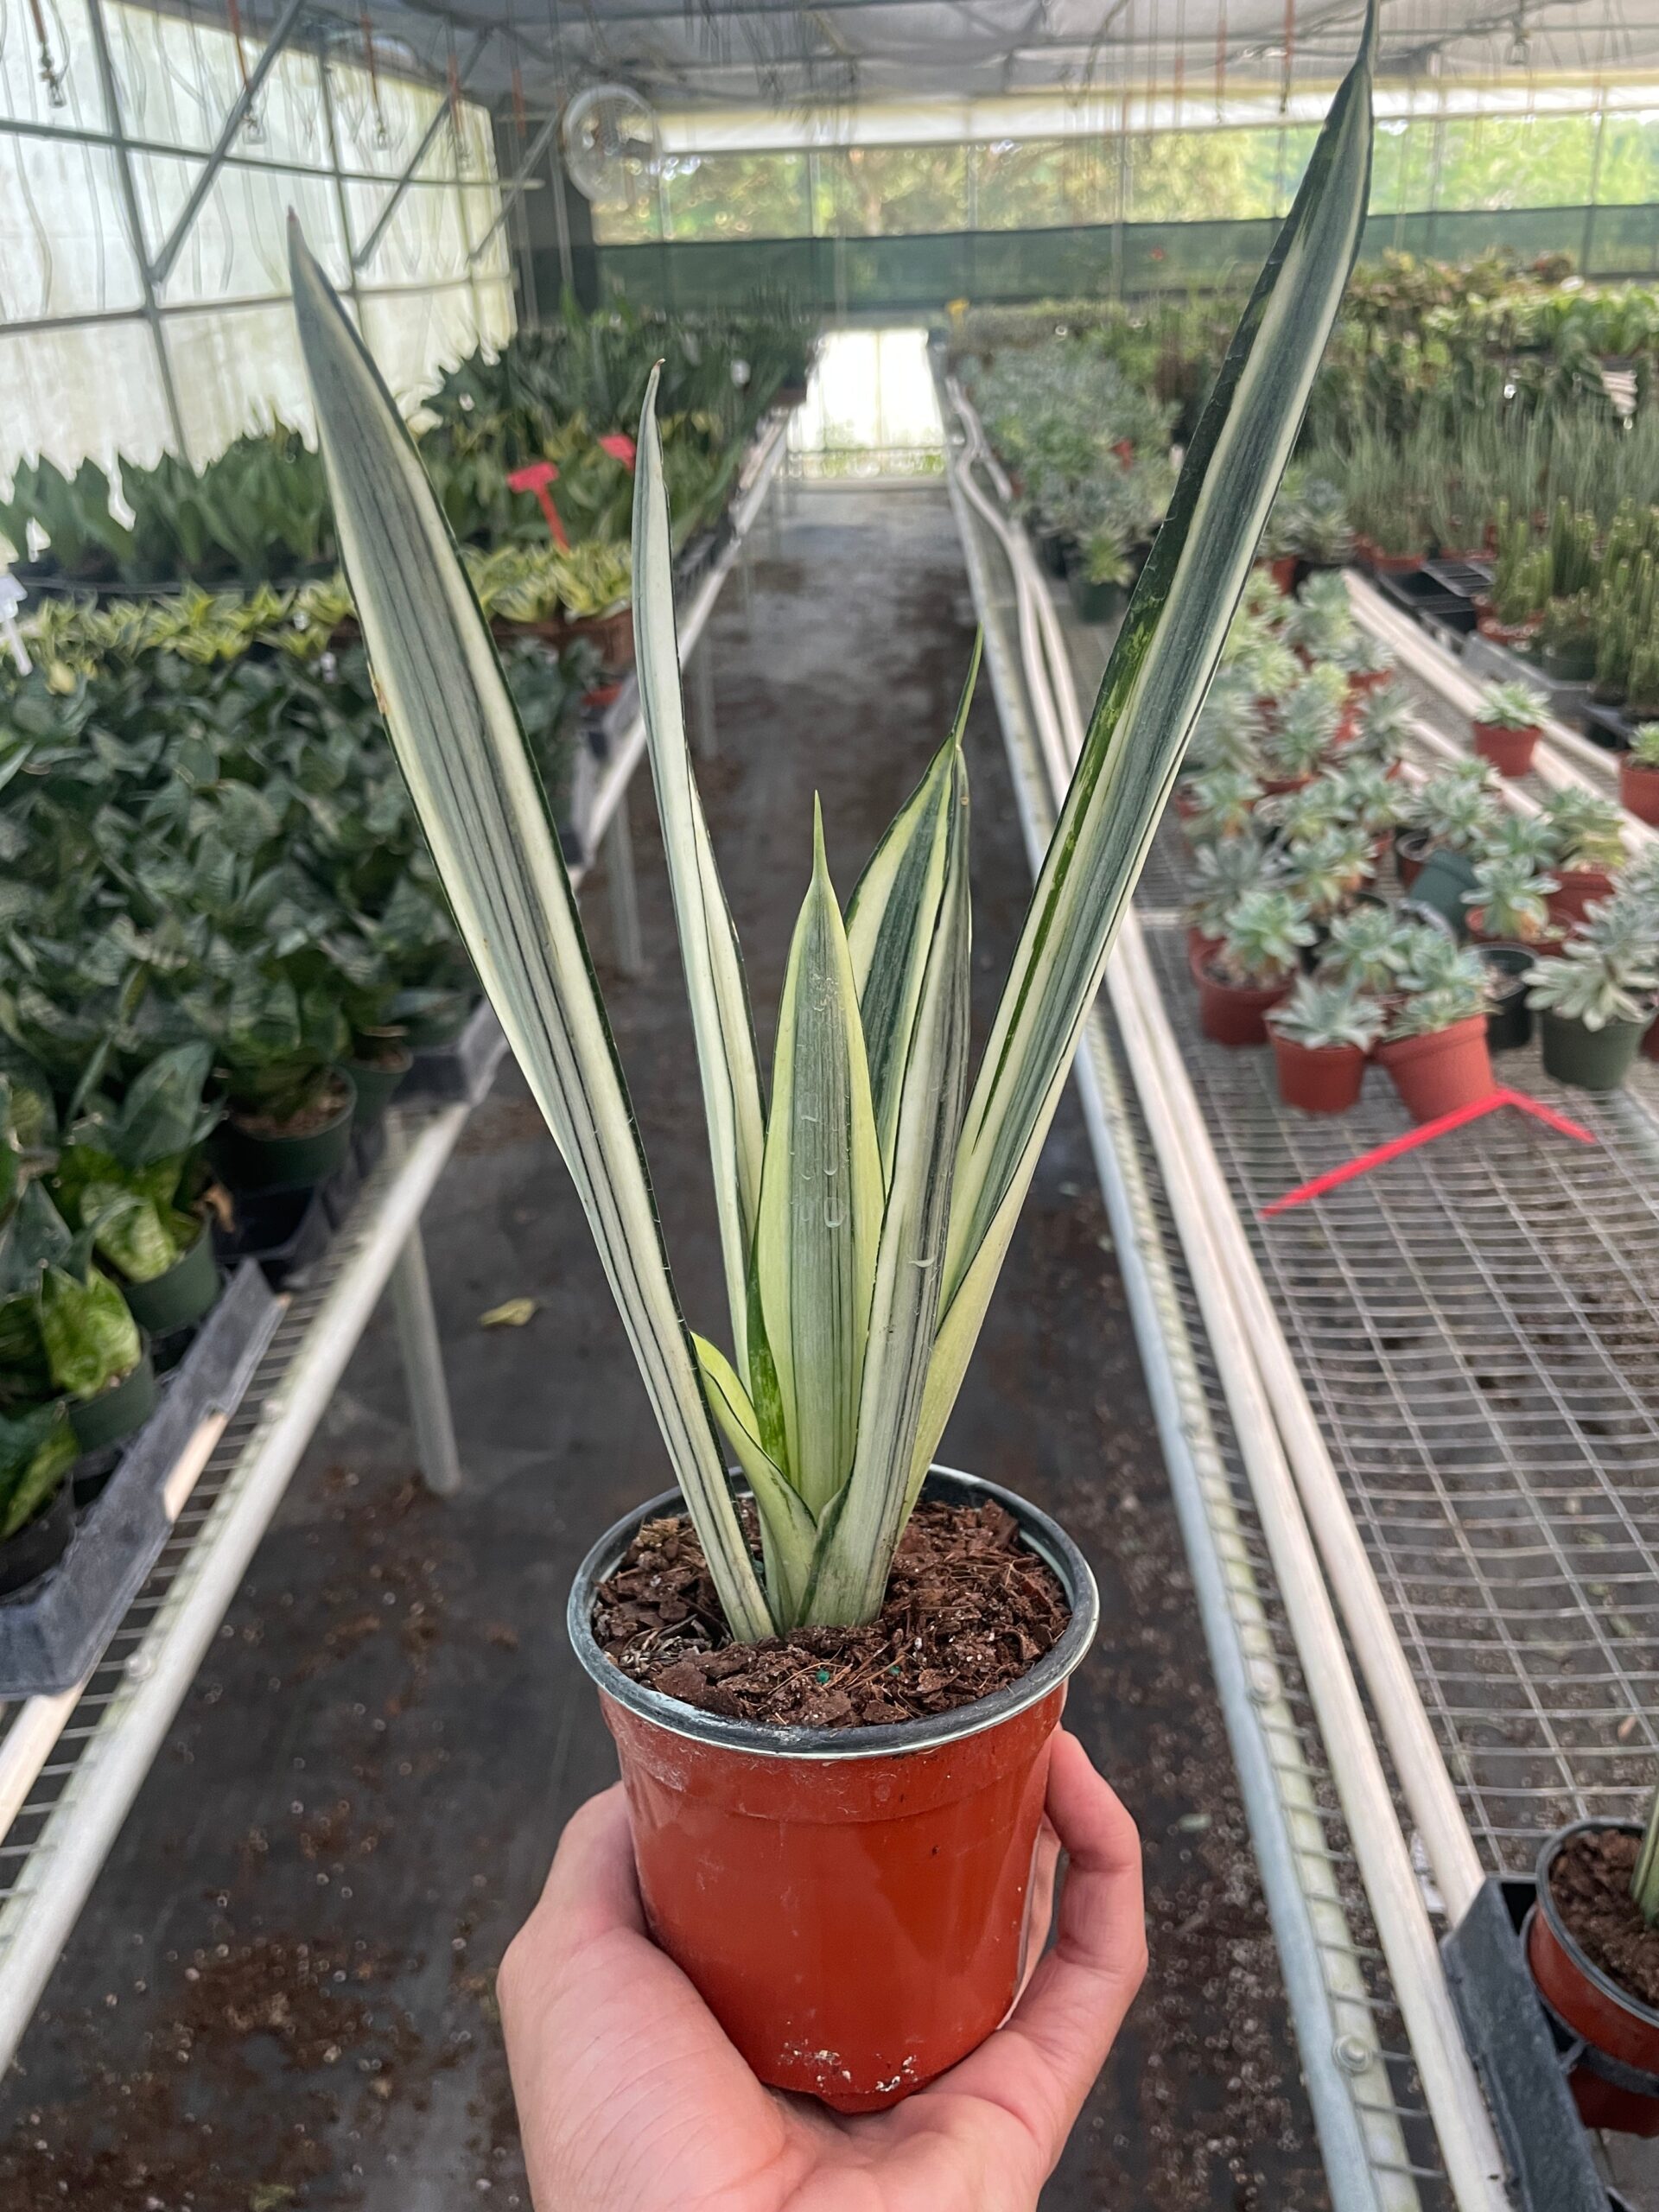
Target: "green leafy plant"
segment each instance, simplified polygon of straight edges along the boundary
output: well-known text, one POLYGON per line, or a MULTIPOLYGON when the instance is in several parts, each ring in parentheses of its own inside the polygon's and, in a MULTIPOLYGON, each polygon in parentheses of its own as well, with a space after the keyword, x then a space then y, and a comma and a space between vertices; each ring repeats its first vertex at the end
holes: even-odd
POLYGON ((1315 933, 1306 904, 1284 885, 1270 883, 1243 893, 1225 918, 1213 967, 1222 980, 1241 987, 1263 988, 1281 982, 1298 970, 1301 950, 1314 941, 1315 933))
POLYGON ((1342 780, 1329 773, 1315 776, 1311 781, 1291 791, 1276 794, 1262 802, 1260 814, 1276 829, 1287 849, 1306 843, 1332 831, 1353 826, 1347 793, 1342 780))
POLYGON ((37 1176, 17 1181, 0 1219, 0 1414, 10 1416, 64 1399, 91 1400, 132 1370, 142 1355, 139 1334, 117 1284, 92 1266, 92 1233, 72 1234, 37 1176))
POLYGON ((1222 935, 1231 912, 1246 893, 1270 886, 1283 874, 1283 857, 1272 848, 1250 837, 1235 836, 1200 849, 1195 855, 1193 877, 1185 912, 1186 919, 1209 938, 1222 935))
POLYGON ((162 1275, 181 1258, 200 1231, 200 1217, 176 1205, 180 1185, 192 1154, 218 1120, 218 1109, 202 1103, 212 1054, 205 1043, 181 1045, 159 1055, 130 1084, 118 1107, 96 1097, 70 1130, 59 1154, 52 1178, 52 1192, 70 1228, 90 1230, 96 1252, 129 1281, 145 1282, 162 1275))
POLYGON ((1334 826, 1311 838, 1290 845, 1287 855, 1285 873, 1287 887, 1300 899, 1314 921, 1324 922, 1341 910, 1363 886, 1373 871, 1371 839, 1366 833, 1354 826, 1334 826))
POLYGON ((1284 626, 1287 641, 1314 662, 1334 659, 1350 645, 1357 629, 1344 579, 1338 575, 1309 577, 1284 626))
POLYGON ((1242 836, 1249 830, 1254 810, 1262 796, 1263 786, 1255 776, 1244 770, 1218 766, 1193 779, 1187 788, 1192 808, 1185 825, 1189 839, 1196 848, 1242 836))
POLYGON ((733 1353, 689 1336, 672 1287, 637 1133, 545 804, 490 644, 417 456, 353 326, 296 237, 294 294, 343 549, 392 734, 456 918, 587 1209, 733 1634, 750 1639, 795 1621, 865 1620, 880 1607, 893 1554, 957 1394, 1110 946, 1218 655, 1351 266, 1366 201, 1372 9, 1361 59, 1337 96, 1286 227, 1223 365, 1115 645, 977 1077, 969 1090, 966 768, 953 730, 871 861, 844 919, 815 834, 812 878, 789 955, 770 1103, 765 1102, 737 946, 693 779, 679 696, 668 523, 652 395, 648 392, 636 467, 634 597, 638 667, 715 1163, 733 1353), (765 1554, 758 1573, 725 1480, 723 1450, 735 1451, 753 1490, 765 1554))
POLYGON ((1286 778, 1310 775, 1318 768, 1337 738, 1345 701, 1345 683, 1338 671, 1317 666, 1300 677, 1281 699, 1277 716, 1267 735, 1263 751, 1270 772, 1286 778))
POLYGON ((1521 731, 1538 728, 1548 707, 1544 695, 1522 679, 1491 683, 1483 689, 1478 699, 1474 718, 1477 722, 1507 730, 1521 731))
POLYGON ((1411 808, 1410 823, 1432 843, 1463 853, 1484 848, 1497 819, 1499 801, 1491 784, 1490 768, 1478 760, 1464 760, 1427 778, 1417 791, 1411 808))
POLYGON ((1548 1011, 1594 1033, 1611 1023, 1646 1023, 1652 1016, 1654 993, 1659 983, 1651 943, 1641 950, 1623 946, 1588 930, 1568 939, 1560 953, 1538 961, 1527 973, 1528 1002, 1535 1011, 1548 1011))
POLYGON ((1632 731, 1626 757, 1635 766, 1646 768, 1659 768, 1659 721, 1649 721, 1637 725, 1632 731))
POLYGON ((1630 1877, 1630 1894, 1649 1927, 1659 1921, 1659 1789, 1656 1790, 1647 1819, 1642 1841, 1630 1877))
POLYGON ((1409 791, 1401 780, 1366 758, 1353 759, 1351 750, 1334 781, 1343 818, 1352 821, 1373 837, 1383 836, 1409 817, 1411 802, 1409 791))
POLYGON ((1353 1048, 1367 1052, 1382 1032, 1383 1011, 1358 981, 1322 976, 1300 978, 1289 998, 1269 1010, 1266 1017, 1270 1027, 1286 1038, 1310 1050, 1353 1048))
POLYGON ((1543 815, 1550 830, 1552 863, 1560 869, 1616 868, 1625 858, 1622 810, 1615 802, 1578 785, 1568 785, 1554 792, 1546 804, 1543 815))
POLYGON ((1390 1040, 1433 1034, 1484 1012, 1490 997, 1491 974, 1480 954, 1471 947, 1459 945, 1449 935, 1424 925, 1411 923, 1400 925, 1394 957, 1399 995, 1390 1012, 1386 1034, 1390 1040))
POLYGON ((1382 905, 1363 904, 1332 919, 1322 950, 1319 972, 1322 978, 1379 995, 1395 988, 1412 950, 1411 940, 1402 931, 1393 910, 1382 905))
POLYGON ((1501 852, 1484 855, 1474 861, 1476 885, 1462 895, 1481 934, 1487 938, 1532 943, 1542 937, 1548 929, 1548 894, 1558 887, 1554 879, 1537 871, 1526 855, 1501 852))

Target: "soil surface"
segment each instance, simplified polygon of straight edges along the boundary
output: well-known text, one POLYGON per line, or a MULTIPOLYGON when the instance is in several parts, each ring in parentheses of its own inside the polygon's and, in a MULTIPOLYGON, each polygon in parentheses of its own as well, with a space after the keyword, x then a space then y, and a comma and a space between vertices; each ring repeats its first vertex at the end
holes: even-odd
MULTIPOLYGON (((568 1587, 594 1535, 668 1482, 659 1440, 570 1182, 520 1079, 506 1068, 432 1198, 424 1234, 466 1479, 448 1503, 420 1488, 389 1310, 378 1314, 119 1835, 9 2076, 0 2114, 0 2212, 528 2212, 529 2200, 493 1996, 496 1965, 537 1895, 564 1820, 616 1775, 613 1750, 563 1630, 568 1587), (523 1327, 479 1325, 506 1300, 531 1301, 523 1327)), ((1230 1758, 1081 1116, 1068 1095, 1041 1161, 940 1458, 1016 1488, 1058 1518, 1090 1560, 1102 1592, 1102 1632, 1070 1686, 1065 1718, 1135 1815, 1144 1845, 1151 1972, 1041 2202, 1052 2212, 1322 2212, 1327 2200, 1230 1758)), ((822 791, 829 862, 843 896, 950 722, 974 634, 960 552, 942 490, 800 494, 775 552, 762 548, 752 614, 732 584, 710 632, 721 750, 699 772, 767 1055, 791 926, 810 873, 812 790, 822 791)), ((701 1327, 723 1311, 724 1284, 682 976, 645 779, 632 800, 647 970, 625 981, 610 966, 603 874, 583 899, 685 1312, 701 1327)), ((974 1019, 982 1041, 1029 891, 1020 829, 986 687, 966 736, 973 791, 974 1019)))
POLYGON ((279 1118, 264 1113, 233 1111, 230 1117, 237 1128, 255 1138, 301 1138, 312 1135, 330 1126, 338 1119, 347 1102, 347 1087, 343 1078, 333 1074, 310 1104, 288 1118, 279 1118))
POLYGON ((1022 1546, 1014 1518, 1004 1508, 925 1502, 918 1508, 897 1549, 885 1603, 875 1620, 861 1627, 809 1627, 755 1644, 732 1643, 699 1541, 684 1516, 646 1522, 621 1566, 597 1591, 593 1627, 601 1646, 626 1674, 673 1698, 728 1718, 790 1726, 851 1729, 944 1713, 1020 1679, 1058 1639, 1071 1618, 1064 1592, 1052 1571, 1022 1546))
POLYGON ((1580 1834, 1569 1839, 1555 1857, 1550 1873, 1550 1892, 1566 1925, 1588 1959, 1638 2001, 1659 2011, 1659 1929, 1648 1924, 1630 1893, 1630 1883, 1641 1847, 1641 1838, 1623 1833, 1602 1831, 1580 1834))

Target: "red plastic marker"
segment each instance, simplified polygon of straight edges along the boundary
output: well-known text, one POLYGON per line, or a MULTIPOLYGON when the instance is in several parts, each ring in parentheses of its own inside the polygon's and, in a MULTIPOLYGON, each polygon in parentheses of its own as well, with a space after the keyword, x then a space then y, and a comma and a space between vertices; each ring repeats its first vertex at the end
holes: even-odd
POLYGON ((554 464, 544 460, 512 472, 507 480, 510 488, 516 492, 531 492, 537 496, 555 542, 562 550, 570 550, 568 537, 548 488, 557 479, 558 470, 554 464))
POLYGON ((1503 1106, 1516 1107, 1563 1135, 1589 1145, 1598 1141, 1591 1132, 1538 1101, 1510 1088, 1499 1086, 1479 1099, 1441 1116, 1294 1189, 1259 1210, 1264 1217, 1282 1212, 1314 1198, 1503 1106))
POLYGON ((627 434, 607 434, 600 438, 599 444, 605 453, 622 464, 631 474, 634 471, 636 461, 636 447, 634 440, 627 434))

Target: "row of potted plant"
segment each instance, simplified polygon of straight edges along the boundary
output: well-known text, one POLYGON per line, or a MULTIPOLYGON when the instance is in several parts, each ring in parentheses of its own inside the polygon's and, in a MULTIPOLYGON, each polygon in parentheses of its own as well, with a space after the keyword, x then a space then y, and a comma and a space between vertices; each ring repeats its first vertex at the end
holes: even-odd
MULTIPOLYGON (((418 411, 423 452, 458 539, 492 546, 510 539, 545 545, 550 531, 559 545, 604 544, 625 569, 632 495, 630 429, 654 361, 664 362, 663 425, 677 542, 716 520, 758 422, 781 393, 806 376, 813 326, 783 299, 760 300, 748 311, 673 318, 616 305, 589 316, 569 302, 554 321, 517 334, 494 355, 478 353, 446 374, 418 411)), ((67 473, 47 458, 21 463, 0 505, 0 529, 28 582, 149 591, 186 584, 283 585, 332 575, 340 558, 321 462, 296 431, 280 423, 245 434, 200 467, 169 454, 149 468, 122 458, 113 475, 91 459, 67 473)))

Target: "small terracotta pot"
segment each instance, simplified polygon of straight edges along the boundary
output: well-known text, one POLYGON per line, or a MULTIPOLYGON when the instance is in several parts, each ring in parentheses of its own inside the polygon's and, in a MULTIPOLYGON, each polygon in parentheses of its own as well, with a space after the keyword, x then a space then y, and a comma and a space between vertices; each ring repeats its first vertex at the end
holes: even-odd
POLYGON ((1642 1056, 1659 1063, 1659 1019, 1656 1019, 1645 1033, 1642 1046, 1642 1056))
POLYGON ((1196 979, 1200 972, 1220 951, 1223 940, 1208 937, 1196 925, 1190 925, 1187 931, 1186 944, 1189 968, 1196 979))
POLYGON ((1281 1097, 1285 1104, 1307 1113, 1339 1114, 1351 1109, 1360 1099, 1367 1055, 1357 1046, 1310 1047, 1281 1035, 1269 1025, 1281 1097))
POLYGON ((1551 1892, 1550 1873, 1559 1852, 1578 1833, 1610 1831, 1641 1834, 1634 1825, 1603 1821, 1575 1822, 1548 1837, 1540 1852, 1536 1867, 1536 1901, 1524 1924, 1527 1963, 1544 2004, 1585 2047, 1568 2080, 1585 2126, 1651 2138, 1659 2133, 1659 2014, 1629 1993, 1588 1959, 1567 1928, 1551 1892), (1630 2075, 1649 2077, 1655 2087, 1646 2088, 1630 2075))
POLYGON ((1423 556, 1421 553, 1391 554, 1383 553, 1367 538, 1357 534, 1354 540, 1356 551, 1363 563, 1376 573, 1385 575, 1402 575, 1412 572, 1421 566, 1423 556))
POLYGON ((1296 555, 1273 557, 1267 564, 1274 582, 1284 595, 1288 597, 1293 594, 1298 563, 1296 555))
POLYGON ((1480 1014, 1429 1034, 1386 1041, 1377 1046, 1376 1057, 1387 1071, 1408 1111, 1417 1122, 1427 1122, 1489 1096, 1494 1086, 1487 1040, 1485 1014, 1480 1014))
POLYGON ((1203 1034, 1215 1043, 1236 1049, 1267 1044, 1270 1036, 1264 1019, 1268 1011, 1288 996, 1294 979, 1288 977, 1280 983, 1265 987, 1234 985, 1216 976, 1208 962, 1193 969, 1199 995, 1200 1025, 1203 1034))
POLYGON ((1263 777, 1262 781, 1263 796, 1274 797, 1288 795, 1302 790, 1314 779, 1310 774, 1304 774, 1292 777, 1263 777))
POLYGON ((1477 600, 1477 626, 1480 635, 1491 640, 1516 649, 1531 644, 1541 626, 1541 615, 1534 615, 1519 623, 1509 624, 1501 621, 1493 612, 1489 601, 1477 600))
POLYGON ((893 2106, 966 2056, 1007 2016, 1025 1964, 1031 1880, 1052 1734, 1061 1715, 1066 1679, 1089 1649, 1098 1621, 1098 1598, 1087 1563, 1055 1522, 1013 1493, 973 1478, 936 1468, 925 1494, 966 1503, 997 1502, 1017 1517, 1025 1540, 1058 1573, 1073 1611, 1061 1640, 1019 1681, 966 1707, 924 1720, 846 1731, 769 1728, 715 1716, 631 1681, 601 1653, 589 1626, 594 1586, 618 1565, 642 1521, 677 1510, 677 1493, 660 1497, 620 1522, 588 1555, 571 1593, 567 1625, 577 1657, 600 1688, 601 1710, 617 1745, 627 1798, 641 1897, 654 1938, 690 1979, 754 2073, 771 2085, 816 2096, 844 2113, 893 2106))
POLYGON ((1505 778, 1520 778, 1530 772, 1540 734, 1537 725, 1519 729, 1476 720, 1472 722, 1473 748, 1477 754, 1494 766, 1505 778))
POLYGON ((1619 761, 1619 795, 1621 803, 1629 811, 1650 826, 1659 827, 1659 766, 1641 766, 1624 755, 1619 761))
POLYGON ((1385 669, 1351 672, 1348 678, 1349 696, 1351 702, 1357 702, 1388 683, 1392 671, 1385 669))
POLYGON ((1611 896, 1615 888, 1612 874, 1603 868, 1557 868, 1557 889, 1546 895, 1547 909, 1554 929, 1562 935, 1586 918, 1590 906, 1611 896))

